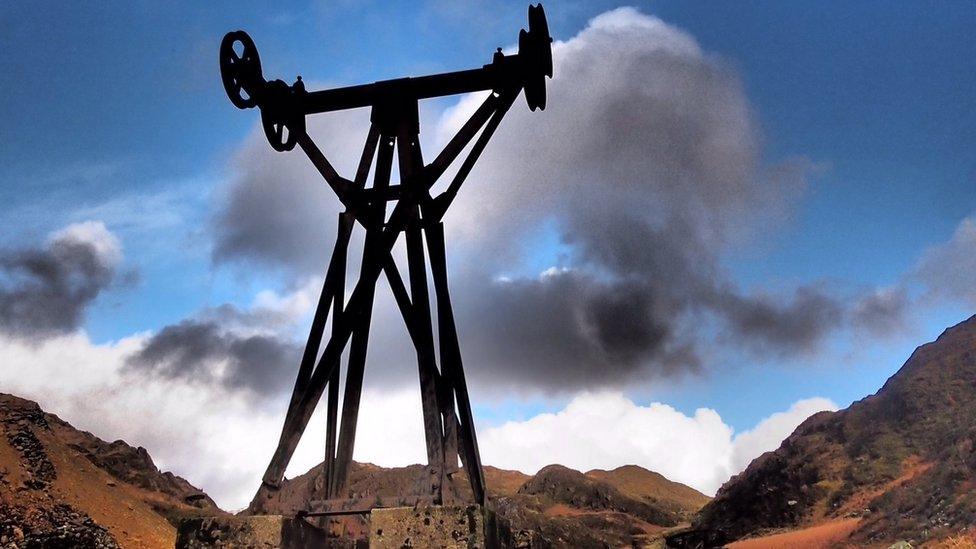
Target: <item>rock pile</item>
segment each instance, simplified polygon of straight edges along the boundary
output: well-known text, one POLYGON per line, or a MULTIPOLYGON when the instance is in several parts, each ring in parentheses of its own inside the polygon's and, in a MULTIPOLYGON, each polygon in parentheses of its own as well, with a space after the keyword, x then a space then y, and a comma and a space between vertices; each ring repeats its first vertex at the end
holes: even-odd
POLYGON ((46 454, 43 446, 31 428, 31 425, 46 429, 48 426, 42 413, 38 414, 25 414, 15 415, 5 420, 4 428, 9 444, 20 454, 22 462, 25 464, 24 487, 28 489, 43 490, 57 477, 56 470, 46 454))
POLYGON ((0 547, 12 549, 23 548, 49 548, 53 549, 68 548, 112 549, 120 547, 109 532, 86 515, 65 504, 56 504, 50 507, 36 507, 29 510, 19 507, 0 504, 0 547))
POLYGON ((47 548, 77 548, 110 549, 119 547, 112 535, 103 527, 94 522, 89 516, 64 503, 59 503, 49 491, 53 482, 57 479, 57 472, 35 430, 49 430, 50 426, 43 412, 38 406, 11 408, 5 403, 0 403, 1 424, 8 443, 19 455, 19 474, 21 481, 14 487, 11 472, 0 468, 0 482, 7 488, 4 492, 16 494, 11 502, 0 498, 0 547, 12 549, 40 547, 47 548))

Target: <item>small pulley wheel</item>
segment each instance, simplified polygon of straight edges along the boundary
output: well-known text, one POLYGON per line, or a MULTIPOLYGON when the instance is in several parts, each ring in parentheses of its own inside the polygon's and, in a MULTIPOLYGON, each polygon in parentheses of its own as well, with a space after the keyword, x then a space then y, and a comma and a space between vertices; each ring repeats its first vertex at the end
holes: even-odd
POLYGON ((300 96, 304 91, 304 86, 290 87, 280 79, 266 83, 265 94, 261 107, 261 113, 262 127, 269 142, 273 149, 279 152, 289 151, 293 149, 299 137, 306 133, 305 116, 301 109, 300 96))
POLYGON ((235 31, 226 34, 221 43, 219 52, 221 76, 226 93, 233 104, 240 109, 253 108, 257 103, 257 96, 261 91, 265 83, 263 78, 260 60, 256 46, 248 34, 243 31, 235 31))
POLYGON ((539 109, 544 110, 546 105, 546 89, 545 78, 552 76, 553 70, 551 44, 553 40, 549 34, 548 26, 542 4, 530 5, 528 9, 529 31, 521 30, 519 36, 519 57, 522 58, 523 84, 527 104, 532 111, 539 109))
POLYGON ((551 44, 553 40, 550 35, 545 13, 542 5, 540 4, 534 6, 530 5, 528 9, 529 15, 529 33, 538 43, 536 52, 539 57, 540 67, 546 76, 551 78, 553 75, 553 65, 551 44))

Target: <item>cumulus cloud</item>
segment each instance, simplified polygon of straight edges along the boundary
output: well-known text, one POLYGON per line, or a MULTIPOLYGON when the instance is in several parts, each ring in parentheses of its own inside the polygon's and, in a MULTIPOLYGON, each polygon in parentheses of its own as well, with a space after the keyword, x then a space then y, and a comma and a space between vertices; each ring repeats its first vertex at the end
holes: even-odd
POLYGON ((87 307, 118 278, 118 268, 122 259, 122 249, 118 240, 100 221, 88 221, 74 224, 52 234, 42 246, 0 252, 0 332, 26 338, 41 338, 71 332, 82 324, 87 307))
MULTIPOLYGON (((455 279, 465 348, 477 361, 516 375, 515 385, 528 376, 548 387, 618 384, 631 378, 699 370, 708 325, 717 323, 726 340, 760 352, 808 353, 844 321, 843 307, 833 295, 816 287, 801 287, 789 295, 750 295, 735 288, 720 261, 762 228, 781 222, 803 190, 807 162, 791 160, 772 167, 763 163, 756 124, 738 78, 724 63, 702 51, 693 38, 655 18, 626 7, 600 15, 573 39, 555 45, 555 78, 551 81, 549 107, 542 113, 530 113, 517 103, 500 129, 446 220, 461 256, 468 262, 455 279), (529 236, 553 226, 566 253, 556 276, 496 278, 498 273, 517 271, 541 252, 529 236)), ((443 116, 441 133, 448 136, 479 100, 469 97, 443 116)))
POLYGON ((655 403, 642 407, 617 392, 580 394, 561 411, 539 415, 524 421, 515 421, 484 430, 480 436, 483 461, 494 466, 515 469, 532 475, 548 463, 560 463, 580 470, 609 469, 626 464, 636 464, 693 487, 707 494, 712 494, 732 475, 741 471, 755 458, 767 451, 775 449, 804 419, 821 410, 837 410, 837 405, 827 399, 814 398, 798 401, 786 411, 776 413, 763 420, 752 429, 738 434, 713 410, 701 407, 690 417, 665 404, 655 403))

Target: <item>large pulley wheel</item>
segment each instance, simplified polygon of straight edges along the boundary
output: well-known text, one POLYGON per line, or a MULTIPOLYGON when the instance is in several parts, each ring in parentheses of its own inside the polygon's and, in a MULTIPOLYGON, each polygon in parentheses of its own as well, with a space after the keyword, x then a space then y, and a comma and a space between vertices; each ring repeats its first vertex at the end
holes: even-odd
POLYGON ((226 34, 221 43, 219 54, 221 76, 226 93, 233 104, 240 109, 252 108, 257 105, 257 96, 261 91, 265 83, 263 78, 260 60, 255 44, 248 34, 243 31, 235 31, 226 34))
POLYGON ((529 31, 521 30, 519 36, 519 55, 523 60, 523 83, 526 100, 530 110, 545 109, 546 103, 546 92, 545 77, 552 77, 553 69, 551 44, 552 40, 542 4, 530 5, 528 9, 529 31))

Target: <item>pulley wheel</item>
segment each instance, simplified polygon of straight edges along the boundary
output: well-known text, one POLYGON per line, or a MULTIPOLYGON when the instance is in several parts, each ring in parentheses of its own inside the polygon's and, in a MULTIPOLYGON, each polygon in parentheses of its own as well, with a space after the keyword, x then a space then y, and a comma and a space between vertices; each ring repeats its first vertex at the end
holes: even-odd
POLYGON ((264 85, 260 60, 255 44, 248 34, 243 31, 235 31, 226 34, 221 43, 219 54, 221 76, 226 93, 233 104, 240 109, 255 107, 257 103, 256 95, 260 93, 264 85))

